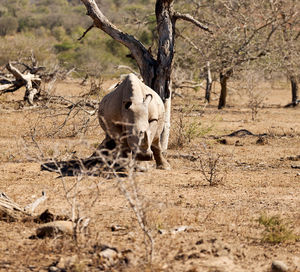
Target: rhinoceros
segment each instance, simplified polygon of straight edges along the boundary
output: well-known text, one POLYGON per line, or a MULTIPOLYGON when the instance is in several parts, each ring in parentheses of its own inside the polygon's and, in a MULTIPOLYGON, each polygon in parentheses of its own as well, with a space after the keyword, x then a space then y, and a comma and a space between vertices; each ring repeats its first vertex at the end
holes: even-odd
POLYGON ((138 160, 151 160, 153 155, 158 169, 169 169, 170 165, 163 156, 160 141, 160 136, 163 130, 164 122, 164 114, 165 114, 163 102, 157 93, 147 86, 134 74, 129 74, 116 88, 105 96, 100 102, 98 114, 100 125, 107 135, 100 147, 107 147, 109 143, 120 144, 123 155, 127 157, 130 152, 138 160))

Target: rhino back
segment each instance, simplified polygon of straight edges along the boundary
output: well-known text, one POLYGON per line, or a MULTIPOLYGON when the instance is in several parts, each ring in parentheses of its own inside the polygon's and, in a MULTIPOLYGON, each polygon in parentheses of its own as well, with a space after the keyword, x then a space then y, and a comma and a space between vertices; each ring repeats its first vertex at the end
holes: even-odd
POLYGON ((103 118, 106 120, 114 120, 118 121, 121 116, 121 108, 122 106, 121 97, 120 93, 115 90, 106 95, 101 101, 99 105, 99 118, 103 118))

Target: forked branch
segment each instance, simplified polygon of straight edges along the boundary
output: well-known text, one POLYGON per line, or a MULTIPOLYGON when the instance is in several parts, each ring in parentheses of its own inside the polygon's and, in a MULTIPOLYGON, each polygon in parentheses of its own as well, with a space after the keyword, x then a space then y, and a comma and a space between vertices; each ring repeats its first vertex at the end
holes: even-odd
MULTIPOLYGON (((94 0, 81 0, 86 7, 87 11, 87 15, 91 17, 93 21, 93 25, 103 31, 114 39, 119 42, 125 46, 130 50, 132 55, 136 61, 139 67, 142 76, 145 80, 145 75, 149 74, 149 64, 152 64, 152 66, 155 66, 156 61, 140 41, 139 41, 133 36, 123 32, 110 22, 102 12, 94 0)), ((145 84, 149 85, 148 83, 145 84)))

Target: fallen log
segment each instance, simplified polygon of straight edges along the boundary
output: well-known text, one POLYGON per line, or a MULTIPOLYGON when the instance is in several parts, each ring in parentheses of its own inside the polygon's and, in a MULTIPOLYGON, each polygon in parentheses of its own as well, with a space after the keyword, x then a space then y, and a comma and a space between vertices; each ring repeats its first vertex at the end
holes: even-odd
POLYGON ((24 217, 31 216, 31 214, 24 209, 26 208, 23 208, 17 204, 6 195, 5 193, 1 192, 0 193, 0 220, 2 220, 8 222, 13 222, 18 221, 24 218, 24 217))
POLYGON ((34 100, 37 95, 40 91, 41 82, 41 78, 37 75, 33 74, 29 72, 26 74, 20 72, 17 68, 13 66, 11 62, 10 62, 6 65, 6 69, 15 77, 15 81, 12 82, 14 86, 11 86, 7 89, 2 90, 3 93, 7 92, 11 92, 15 91, 24 86, 25 86, 26 89, 24 97, 24 101, 27 101, 30 105, 34 105, 34 100))
POLYGON ((22 207, 16 203, 11 199, 3 192, 0 192, 0 221, 13 222, 19 221, 21 220, 25 220, 29 218, 34 218, 33 212, 37 207, 39 205, 47 199, 46 195, 43 191, 42 193, 42 197, 39 198, 31 204, 27 205, 26 207, 22 207))
MULTIPOLYGON (((45 70, 45 66, 39 66, 37 61, 32 51, 31 54, 31 64, 27 64, 22 62, 13 62, 9 61, 5 67, 9 74, 1 73, 0 76, 0 94, 15 92, 22 87, 25 87, 26 90, 24 96, 24 101, 28 102, 30 106, 34 105, 34 100, 39 96, 41 87, 42 78, 46 77, 47 75, 40 74, 41 71, 45 70), (25 67, 22 72, 19 68, 25 67)), ((52 77, 56 75, 54 73, 52 77)))

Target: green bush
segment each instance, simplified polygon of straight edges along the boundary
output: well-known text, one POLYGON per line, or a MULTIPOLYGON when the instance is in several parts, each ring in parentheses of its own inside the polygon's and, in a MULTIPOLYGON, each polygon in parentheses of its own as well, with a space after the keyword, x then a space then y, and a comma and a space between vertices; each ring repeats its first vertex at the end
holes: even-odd
POLYGON ((65 41, 59 44, 54 45, 54 47, 57 51, 59 53, 65 51, 67 51, 74 48, 75 47, 74 44, 69 41, 65 41))
POLYGON ((14 17, 10 16, 6 16, 8 17, 1 17, 0 20, 0 35, 3 36, 14 34, 18 28, 18 20, 14 17))

